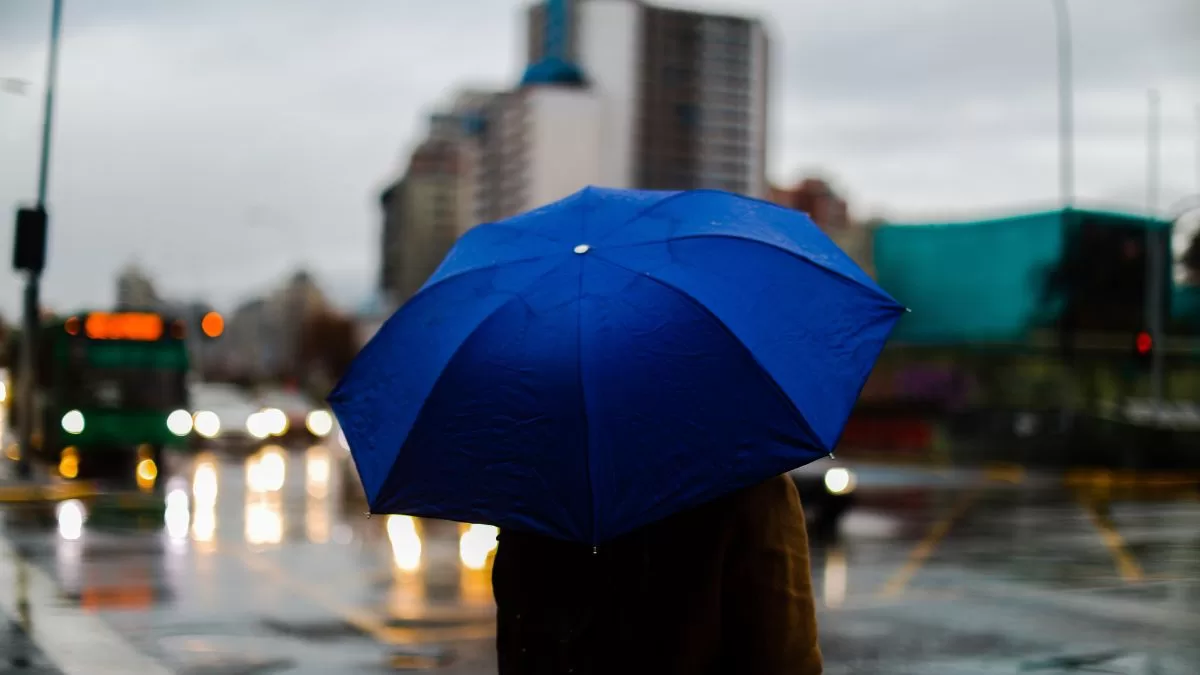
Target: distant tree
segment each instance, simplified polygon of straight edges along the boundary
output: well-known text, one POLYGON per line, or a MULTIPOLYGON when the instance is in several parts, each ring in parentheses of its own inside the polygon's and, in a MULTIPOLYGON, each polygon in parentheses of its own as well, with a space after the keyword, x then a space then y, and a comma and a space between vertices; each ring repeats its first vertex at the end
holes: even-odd
POLYGON ((1188 274, 1189 281, 1194 284, 1200 284, 1200 229, 1197 229, 1191 240, 1189 245, 1182 258, 1182 262, 1188 274))
POLYGON ((312 315, 305 321, 300 334, 298 364, 300 371, 294 377, 315 389, 326 391, 343 374, 357 354, 358 348, 356 328, 352 319, 330 311, 322 311, 312 315))

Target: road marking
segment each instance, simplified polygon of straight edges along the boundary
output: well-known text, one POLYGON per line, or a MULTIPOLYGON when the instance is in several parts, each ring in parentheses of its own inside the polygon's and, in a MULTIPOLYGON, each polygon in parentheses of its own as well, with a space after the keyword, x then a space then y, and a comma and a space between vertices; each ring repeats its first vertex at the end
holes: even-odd
POLYGON ((1090 519, 1099 532, 1106 546, 1114 558, 1118 571, 1124 581, 1131 583, 1144 581, 1145 575, 1139 563, 1129 550, 1127 545, 1123 538, 1116 529, 1109 517, 1101 512, 1095 501, 1081 496, 1079 500, 1088 514, 1090 519))
POLYGON ((1026 477, 1026 472, 1025 468, 1018 464, 1009 462, 994 462, 987 465, 985 468, 984 474, 987 480, 1001 482, 1006 482, 1012 484, 1020 484, 1024 482, 1026 477))
POLYGON ((360 631, 384 643, 388 627, 382 620, 368 612, 342 603, 311 585, 300 582, 282 568, 262 555, 236 549, 230 552, 249 568, 258 573, 271 576, 285 586, 335 614, 360 631))
MULTIPOLYGON (((495 636, 495 627, 490 623, 472 621, 462 626, 444 626, 430 627, 390 625, 386 618, 342 602, 331 594, 320 590, 317 585, 301 581, 265 556, 237 549, 228 552, 239 559, 249 568, 259 573, 270 576, 287 587, 342 619, 358 630, 384 645, 393 646, 445 641, 487 639, 495 636)), ((438 618, 445 618, 445 614, 439 613, 438 618)))
POLYGON ((0 486, 0 503, 19 503, 52 502, 70 499, 82 499, 96 496, 98 492, 95 486, 87 483, 66 482, 43 485, 16 485, 0 486))
POLYGON ((141 652, 111 628, 99 617, 63 603, 56 582, 43 571, 23 560, 9 542, 0 537, 0 610, 13 619, 19 618, 22 590, 28 601, 30 616, 29 638, 64 675, 96 675, 102 673, 136 673, 140 675, 171 675, 172 671, 161 662, 141 652))
POLYGON ((933 524, 926 536, 913 548, 905 565, 889 579, 880 592, 884 597, 895 597, 903 593, 907 586, 931 556, 936 547, 949 532, 953 526, 967 511, 978 497, 981 490, 977 488, 962 494, 951 509, 933 524))

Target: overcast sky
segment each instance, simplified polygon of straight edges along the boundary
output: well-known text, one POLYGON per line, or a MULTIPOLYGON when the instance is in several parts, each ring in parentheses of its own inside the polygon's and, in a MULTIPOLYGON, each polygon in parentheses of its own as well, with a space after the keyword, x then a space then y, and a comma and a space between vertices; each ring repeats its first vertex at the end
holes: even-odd
MULTIPOLYGON (((365 295, 377 276, 378 190, 395 175, 431 109, 457 85, 511 85, 520 74, 521 0, 204 0, 66 0, 50 194, 53 235, 43 298, 54 308, 65 310, 111 303, 116 270, 134 260, 149 271, 165 295, 210 297, 224 308, 275 283, 303 262, 342 300, 365 295)), ((812 171, 824 174, 845 192, 856 214, 910 218, 1004 212, 1057 200, 1055 32, 1050 0, 694 0, 687 5, 757 15, 768 21, 773 47, 770 174, 785 183, 812 171)), ((1200 4, 1194 0, 1070 0, 1074 23, 1078 193, 1081 201, 1144 208, 1147 89, 1156 86, 1163 95, 1162 207, 1197 191, 1197 108, 1200 98, 1200 4)), ((0 76, 31 81, 26 96, 0 93, 0 203, 11 223, 12 206, 35 195, 43 71, 50 0, 0 0, 0 76)), ((4 254, 0 282, 0 312, 13 319, 19 306, 20 284, 4 254)))

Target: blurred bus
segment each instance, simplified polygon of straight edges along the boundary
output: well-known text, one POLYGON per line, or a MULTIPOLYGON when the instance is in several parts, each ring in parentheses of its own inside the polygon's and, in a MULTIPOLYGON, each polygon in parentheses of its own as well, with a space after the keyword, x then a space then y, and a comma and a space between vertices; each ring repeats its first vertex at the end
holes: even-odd
MULTIPOLYGON (((45 321, 40 335, 38 380, 34 397, 35 419, 33 446, 36 457, 52 465, 63 478, 118 478, 135 481, 143 490, 155 487, 165 448, 172 445, 184 446, 192 428, 187 382, 189 365, 184 323, 153 312, 86 312, 45 321)), ((21 405, 14 395, 9 397, 15 409, 21 405)))

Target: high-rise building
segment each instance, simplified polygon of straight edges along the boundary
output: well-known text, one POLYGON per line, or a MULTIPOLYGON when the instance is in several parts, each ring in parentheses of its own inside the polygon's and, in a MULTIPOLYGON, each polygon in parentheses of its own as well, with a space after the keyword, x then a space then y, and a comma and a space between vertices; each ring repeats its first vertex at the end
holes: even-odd
POLYGON ((432 273, 457 238, 476 222, 477 184, 480 145, 475 139, 482 130, 482 110, 494 96, 486 92, 467 91, 459 95, 449 110, 431 115, 427 135, 413 152, 403 176, 387 188, 381 196, 384 219, 381 241, 380 287, 393 301, 402 302, 415 293, 432 273))
POLYGON ((717 188, 763 197, 768 193, 765 179, 768 46, 765 31, 757 20, 651 7, 638 0, 546 0, 529 8, 527 67, 518 86, 506 92, 471 92, 459 96, 449 111, 431 118, 428 136, 415 152, 404 176, 385 191, 380 286, 394 302, 403 302, 420 288, 458 237, 473 224, 506 218, 566 196, 586 186, 655 189, 717 188))
POLYGON ((550 0, 540 7, 542 20, 537 33, 538 47, 515 90, 496 96, 484 110, 483 127, 479 139, 480 157, 476 214, 481 221, 497 220, 561 198, 590 184, 606 184, 606 177, 603 173, 604 103, 570 53, 575 24, 574 3, 564 0, 550 0))
POLYGON ((577 65, 589 87, 602 100, 602 134, 601 183, 608 186, 653 189, 719 188, 765 198, 768 60, 768 39, 761 23, 753 19, 650 6, 639 0, 550 0, 529 8, 527 56, 533 65, 547 57, 547 44, 562 51, 561 59, 577 65))
POLYGON ((480 221, 498 220, 562 198, 590 184, 604 183, 600 168, 603 141, 600 129, 602 124, 602 108, 595 94, 584 87, 557 83, 528 84, 498 99, 491 110, 487 134, 482 145, 483 164, 478 174, 480 187, 476 213, 480 221))

